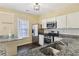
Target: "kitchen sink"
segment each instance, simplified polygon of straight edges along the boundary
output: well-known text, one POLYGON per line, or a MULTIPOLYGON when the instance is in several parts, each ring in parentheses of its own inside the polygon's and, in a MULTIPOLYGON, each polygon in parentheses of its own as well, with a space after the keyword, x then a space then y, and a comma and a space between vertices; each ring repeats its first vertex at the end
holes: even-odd
POLYGON ((60 51, 63 50, 65 48, 65 44, 60 41, 58 41, 54 42, 54 43, 47 46, 40 49, 41 53, 45 54, 46 55, 51 56, 56 55, 52 52, 54 51, 52 50, 55 49, 60 51), (52 48, 54 48, 53 49, 50 49, 51 48, 52 48))
POLYGON ((42 53, 49 56, 50 55, 54 55, 53 52, 52 54, 50 50, 48 50, 48 47, 53 47, 53 44, 51 44, 47 46, 40 49, 41 53, 42 53))

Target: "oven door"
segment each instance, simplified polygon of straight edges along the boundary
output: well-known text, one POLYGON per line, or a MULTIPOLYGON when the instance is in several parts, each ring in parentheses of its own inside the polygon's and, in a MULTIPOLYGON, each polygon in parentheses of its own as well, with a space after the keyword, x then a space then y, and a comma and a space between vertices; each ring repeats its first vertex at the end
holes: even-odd
POLYGON ((44 36, 44 43, 51 43, 51 37, 46 36, 45 38, 44 36))

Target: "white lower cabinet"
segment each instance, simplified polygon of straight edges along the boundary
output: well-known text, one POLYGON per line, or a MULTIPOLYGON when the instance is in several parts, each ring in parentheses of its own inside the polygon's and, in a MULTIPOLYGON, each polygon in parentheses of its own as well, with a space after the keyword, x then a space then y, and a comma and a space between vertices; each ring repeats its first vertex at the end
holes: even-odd
POLYGON ((39 43, 40 45, 44 45, 44 35, 39 35, 39 43))

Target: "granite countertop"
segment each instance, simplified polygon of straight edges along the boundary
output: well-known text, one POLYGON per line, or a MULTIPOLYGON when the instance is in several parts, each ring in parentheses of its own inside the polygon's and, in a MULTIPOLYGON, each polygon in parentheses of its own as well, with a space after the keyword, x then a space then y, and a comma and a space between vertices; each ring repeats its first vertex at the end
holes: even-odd
POLYGON ((13 41, 17 41, 17 39, 13 38, 11 39, 0 39, 0 42, 6 42, 13 41))
MULTIPOLYGON (((79 56, 79 39, 75 39, 67 38, 66 39, 62 39, 62 41, 67 44, 68 44, 64 50, 62 51, 61 52, 61 53, 56 56, 79 56)), ((46 45, 36 48, 34 48, 28 51, 27 55, 25 51, 22 55, 25 56, 47 56, 41 52, 40 49, 47 46, 48 45, 46 45)), ((51 42, 51 44, 52 44, 52 43, 51 42)), ((49 45, 50 45, 50 44, 49 43, 49 45)))
POLYGON ((68 32, 64 32, 60 34, 64 34, 75 35, 79 35, 79 33, 72 33, 68 32))
POLYGON ((1 44, 3 42, 15 41, 21 40, 25 38, 9 38, 7 39, 0 39, 1 44))
POLYGON ((42 48, 47 46, 51 44, 54 44, 52 43, 48 44, 46 44, 42 46, 38 47, 28 50, 28 52, 25 52, 27 51, 20 53, 22 54, 18 54, 18 56, 45 56, 45 54, 44 54, 39 50, 42 48))
POLYGON ((64 33, 60 33, 59 36, 60 37, 66 38, 64 37, 71 38, 79 38, 79 35, 78 34, 74 34, 64 33))

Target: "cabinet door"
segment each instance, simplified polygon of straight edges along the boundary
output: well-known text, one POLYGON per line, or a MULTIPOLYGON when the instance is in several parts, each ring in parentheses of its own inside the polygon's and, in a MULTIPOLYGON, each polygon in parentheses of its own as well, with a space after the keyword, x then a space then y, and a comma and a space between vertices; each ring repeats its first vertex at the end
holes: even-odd
POLYGON ((60 16, 56 17, 57 23, 57 28, 66 28, 66 15, 62 15, 64 16, 60 16))
POLYGON ((14 23, 14 14, 12 13, 0 12, 0 22, 5 23, 14 23))
POLYGON ((44 45, 44 35, 41 35, 40 33, 39 38, 39 43, 40 45, 44 45))
POLYGON ((14 27, 15 29, 15 18, 14 20, 15 17, 13 13, 0 12, 0 35, 6 35, 10 33, 10 34, 14 34, 15 30, 14 27))
POLYGON ((0 22, 1 27, 0 25, 0 35, 1 35, 14 34, 15 33, 15 29, 14 24, 1 24, 0 22))
POLYGON ((42 20, 42 28, 47 28, 46 25, 46 20, 42 20))
POLYGON ((75 12, 77 13, 72 13, 67 15, 67 28, 79 28, 79 12, 75 12))

